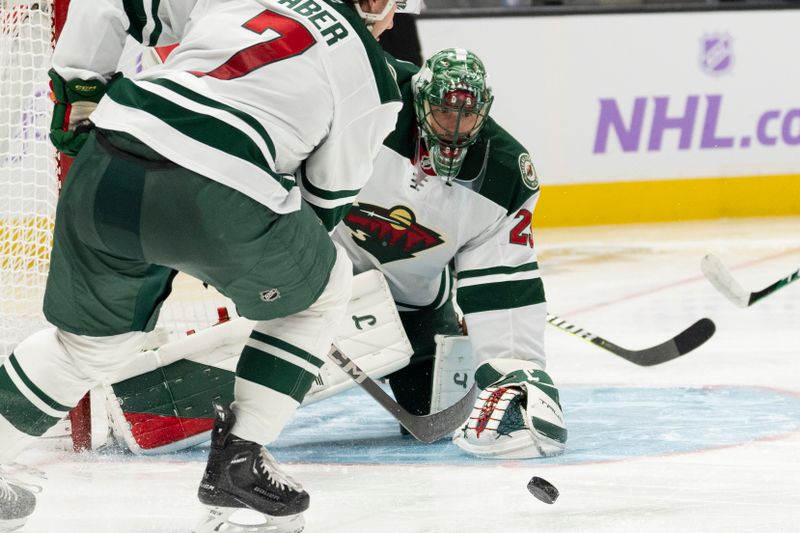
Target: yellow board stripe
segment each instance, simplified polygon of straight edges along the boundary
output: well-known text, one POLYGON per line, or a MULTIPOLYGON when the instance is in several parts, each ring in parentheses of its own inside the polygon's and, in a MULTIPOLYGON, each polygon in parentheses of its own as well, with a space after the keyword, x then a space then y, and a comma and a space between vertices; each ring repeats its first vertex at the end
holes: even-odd
MULTIPOLYGON (((785 175, 646 181, 561 185, 543 185, 541 198, 536 206, 535 227, 550 227, 634 223, 723 218, 800 215, 800 174, 785 175)), ((24 255, 41 261, 48 258, 53 218, 40 216, 12 220, 0 218, 0 261, 5 263, 24 250, 24 255)))
POLYGON ((534 227, 547 227, 616 224, 742 217, 783 216, 800 214, 800 174, 787 175, 646 181, 561 185, 543 185, 541 196, 536 208, 534 227))

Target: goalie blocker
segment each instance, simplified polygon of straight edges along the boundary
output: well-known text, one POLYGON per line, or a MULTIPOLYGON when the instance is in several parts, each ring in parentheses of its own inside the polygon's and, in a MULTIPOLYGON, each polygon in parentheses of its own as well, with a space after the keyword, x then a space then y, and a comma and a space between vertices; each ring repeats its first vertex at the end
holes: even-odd
MULTIPOLYGON (((122 370, 113 384, 105 387, 106 405, 113 434, 116 440, 137 454, 168 453, 209 441, 214 416, 213 403, 229 404, 233 399, 233 385, 238 358, 254 324, 243 318, 237 318, 164 345, 157 349, 145 351, 122 370)), ((412 350, 383 275, 377 271, 369 271, 355 277, 352 297, 348 305, 347 318, 340 327, 335 344, 373 378, 380 378, 408 364, 412 350)), ((336 365, 326 362, 302 404, 309 404, 351 388, 356 384, 336 365)))

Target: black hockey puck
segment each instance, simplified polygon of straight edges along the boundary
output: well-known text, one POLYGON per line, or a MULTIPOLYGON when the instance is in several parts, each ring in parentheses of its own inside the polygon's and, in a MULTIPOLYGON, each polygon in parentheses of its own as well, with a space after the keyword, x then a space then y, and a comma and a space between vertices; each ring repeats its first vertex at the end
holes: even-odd
POLYGON ((559 496, 559 492, 557 488, 545 479, 535 476, 530 479, 527 485, 529 492, 542 502, 549 504, 553 504, 559 496))

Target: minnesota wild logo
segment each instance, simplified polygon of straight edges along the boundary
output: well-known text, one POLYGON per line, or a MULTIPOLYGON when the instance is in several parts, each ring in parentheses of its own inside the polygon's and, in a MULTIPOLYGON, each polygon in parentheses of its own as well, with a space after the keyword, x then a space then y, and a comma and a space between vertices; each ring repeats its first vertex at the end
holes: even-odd
POLYGON ((344 220, 345 224, 350 228, 353 241, 383 263, 415 257, 416 253, 441 245, 444 241, 439 234, 417 223, 413 211, 405 206, 396 206, 388 209, 370 204, 358 203, 351 208, 344 220))
POLYGON ((535 191, 539 188, 538 176, 532 163, 530 155, 526 153, 522 153, 519 157, 518 161, 523 183, 529 188, 535 191))

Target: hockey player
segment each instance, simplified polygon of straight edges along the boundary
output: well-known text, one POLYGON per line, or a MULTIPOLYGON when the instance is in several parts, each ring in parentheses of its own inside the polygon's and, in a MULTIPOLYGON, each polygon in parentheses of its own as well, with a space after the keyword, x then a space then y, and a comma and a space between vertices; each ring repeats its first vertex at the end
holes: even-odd
MULTIPOLYGON (((52 140, 65 153, 78 154, 60 196, 44 308, 45 316, 55 327, 23 340, 0 368, 0 464, 6 464, 66 414, 90 388, 114 374, 140 348, 179 269, 210 284, 234 301, 240 314, 258 322, 239 360, 233 405, 219 407, 208 464, 199 489, 200 501, 216 508, 205 528, 216 531, 237 508, 247 507, 263 513, 269 529, 299 531, 310 496, 278 467, 262 444, 273 441, 310 386, 330 346, 333 333, 344 312, 351 286, 352 264, 328 236, 369 176, 381 141, 393 128, 401 105, 396 81, 375 40, 407 2, 390 0, 130 0, 73 0, 53 61, 51 75, 55 106, 52 140), (162 66, 130 78, 115 76, 115 69, 127 35, 150 47, 181 42, 162 66)), ((34 509, 33 493, 0 472, 0 530, 19 527, 34 509)))
MULTIPOLYGON (((456 445, 481 457, 528 458, 562 453, 567 435, 557 391, 545 369, 544 335, 546 304, 531 232, 532 215, 540 190, 529 153, 488 115, 493 99, 482 62, 471 52, 451 48, 433 55, 421 70, 409 63, 391 60, 399 81, 404 104, 395 131, 386 139, 376 161, 375 172, 334 234, 353 262, 356 272, 379 269, 387 280, 415 354, 410 365, 388 376, 396 399, 414 415, 428 414, 432 402, 435 334, 462 335, 452 300, 451 263, 456 267, 458 304, 465 315, 473 357, 477 383, 483 388, 471 417, 455 435, 456 445)), ((174 390, 166 380, 151 396, 140 394, 125 403, 136 413, 169 414, 193 401, 179 396, 186 389, 174 390)), ((164 373, 156 369, 113 387, 119 391, 136 391, 163 379, 164 373)), ((179 430, 157 444, 161 449, 176 449, 197 443, 197 434, 185 435, 179 430)), ((209 397, 231 394, 221 378, 205 394, 209 397)), ((168 373, 179 377, 184 370, 176 367, 168 373)), ((199 383, 191 396, 200 398, 199 383)), ((126 441, 144 438, 126 434, 126 441)), ((458 380, 467 389, 464 373, 458 380)))
POLYGON ((473 53, 462 49, 446 49, 429 58, 421 69, 404 62, 394 62, 404 103, 395 131, 386 139, 377 159, 374 174, 335 233, 335 240, 345 248, 357 272, 378 268, 387 279, 414 351, 410 365, 388 377, 397 402, 414 414, 427 414, 430 408, 436 334, 460 334, 452 300, 451 264, 457 281, 457 303, 463 313, 477 367, 474 379, 482 390, 469 420, 454 436, 455 443, 467 452, 486 457, 530 458, 562 453, 567 434, 556 386, 545 371, 544 330, 546 322, 546 301, 534 248, 532 217, 539 194, 539 184, 529 153, 488 115, 493 98, 482 61, 473 53))

